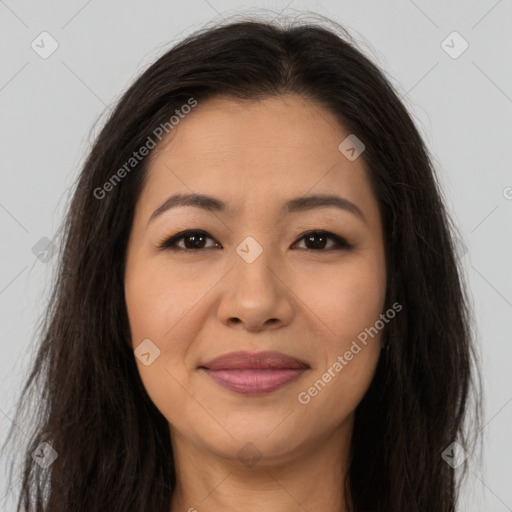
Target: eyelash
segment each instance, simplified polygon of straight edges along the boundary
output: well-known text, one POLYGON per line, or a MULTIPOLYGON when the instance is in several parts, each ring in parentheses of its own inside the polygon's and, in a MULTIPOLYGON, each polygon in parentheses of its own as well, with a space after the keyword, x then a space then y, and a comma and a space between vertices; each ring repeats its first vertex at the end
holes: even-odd
MULTIPOLYGON (((197 253, 207 249, 217 248, 215 247, 209 247, 201 249, 191 249, 179 247, 175 243, 182 239, 183 239, 192 234, 198 234, 214 240, 207 232, 200 230, 187 230, 176 234, 169 238, 164 239, 158 246, 159 249, 164 250, 181 251, 191 253, 197 253)), ((349 250, 353 249, 353 245, 343 238, 328 231, 322 230, 312 230, 301 235, 294 244, 311 235, 323 235, 335 241, 337 245, 329 249, 299 249, 311 252, 329 252, 333 250, 349 250)))

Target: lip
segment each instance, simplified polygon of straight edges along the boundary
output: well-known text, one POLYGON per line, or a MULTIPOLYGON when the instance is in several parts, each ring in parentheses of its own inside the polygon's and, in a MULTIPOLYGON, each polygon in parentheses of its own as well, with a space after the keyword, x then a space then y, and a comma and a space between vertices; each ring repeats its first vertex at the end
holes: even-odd
POLYGON ((199 366, 211 370, 248 370, 253 369, 257 370, 298 369, 306 369, 310 366, 305 362, 294 357, 275 351, 268 351, 253 353, 246 351, 238 351, 219 356, 199 366))
POLYGON ((216 358, 198 366, 217 383, 226 388, 239 393, 249 395, 254 395, 266 393, 273 391, 296 379, 311 367, 308 364, 292 356, 273 351, 254 353, 243 351, 239 352, 233 352, 216 358))

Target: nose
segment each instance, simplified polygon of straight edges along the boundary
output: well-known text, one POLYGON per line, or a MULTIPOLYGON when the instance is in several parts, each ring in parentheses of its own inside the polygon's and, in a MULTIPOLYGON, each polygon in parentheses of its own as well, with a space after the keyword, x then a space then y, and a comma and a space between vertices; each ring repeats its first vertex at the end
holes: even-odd
POLYGON ((281 328, 290 323, 294 309, 294 295, 286 281, 286 276, 278 268, 269 251, 264 251, 259 257, 250 263, 237 256, 234 266, 222 282, 221 291, 222 295, 218 310, 218 319, 227 326, 253 332, 264 330, 281 328))

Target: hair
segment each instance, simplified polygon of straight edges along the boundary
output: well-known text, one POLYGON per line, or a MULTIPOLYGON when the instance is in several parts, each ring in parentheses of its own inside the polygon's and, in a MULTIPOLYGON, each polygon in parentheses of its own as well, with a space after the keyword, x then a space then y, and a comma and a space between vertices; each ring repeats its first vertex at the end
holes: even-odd
MULTIPOLYGON (((76 181, 68 210, 58 234, 61 238, 58 267, 48 306, 39 329, 37 353, 17 403, 16 424, 24 411, 33 411, 29 443, 25 440, 17 511, 94 512, 106 510, 168 512, 177 480, 167 420, 153 404, 140 379, 132 349, 126 342, 130 335, 124 292, 124 271, 128 239, 137 202, 153 150, 99 200, 97 193, 112 177, 180 107, 195 99, 199 105, 214 97, 253 101, 288 94, 297 94, 334 114, 344 128, 364 142, 363 162, 381 212, 388 274, 385 310, 396 301, 404 307, 383 333, 386 343, 368 391, 356 409, 349 467, 341 485, 352 511, 453 512, 456 508, 467 461, 456 471, 442 459, 442 452, 455 440, 469 452, 472 431, 468 416, 477 426, 481 414, 478 369, 469 296, 457 256, 455 226, 446 209, 430 155, 412 119, 384 73, 364 55, 346 29, 337 24, 270 22, 247 18, 202 28, 180 41, 148 67, 124 93, 102 127, 76 181), (59 454, 47 469, 36 464, 30 454, 45 441, 59 454)), ((15 432, 12 424, 8 438, 15 432)))

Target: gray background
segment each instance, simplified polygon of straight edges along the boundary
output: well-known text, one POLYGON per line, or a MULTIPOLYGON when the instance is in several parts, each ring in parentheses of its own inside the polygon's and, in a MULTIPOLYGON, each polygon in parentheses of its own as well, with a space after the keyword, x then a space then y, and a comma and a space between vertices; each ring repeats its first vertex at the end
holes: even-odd
MULTIPOLYGON (((466 2, 413 0, 287 1, 237 3, 227 0, 151 1, 86 1, 48 2, 0 0, 0 71, 1 145, 0 230, 1 237, 0 294, 1 339, 0 348, 0 442, 5 436, 13 418, 15 400, 35 350, 34 329, 47 299, 56 257, 48 253, 46 263, 34 255, 32 248, 44 237, 52 239, 63 215, 70 189, 106 111, 141 71, 177 41, 204 24, 238 13, 267 12, 292 18, 306 11, 320 13, 344 25, 361 43, 363 51, 389 75, 416 121, 434 157, 449 208, 459 228, 467 251, 461 251, 477 315, 479 346, 485 392, 485 456, 482 464, 470 453, 470 479, 464 489, 462 511, 512 512, 511 467, 512 398, 510 321, 512 310, 512 283, 510 265, 512 258, 512 155, 512 72, 509 60, 512 53, 512 0, 491 0, 466 2), (50 33, 60 46, 45 60, 30 46, 44 30, 50 33), (457 58, 450 57, 441 44, 455 30, 469 43, 468 49, 457 58)), ((9 500, 2 498, 6 488, 0 488, 0 509, 13 510, 9 500)), ((461 50, 461 42, 452 38, 447 41, 454 51, 461 50)), ((0 467, 0 482, 5 482, 5 467, 0 467)))

